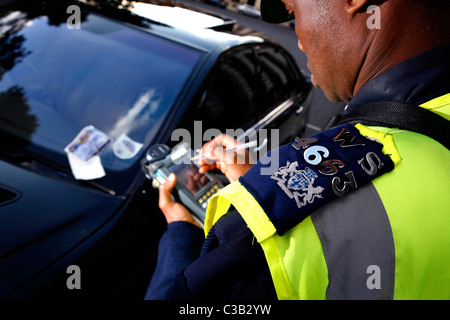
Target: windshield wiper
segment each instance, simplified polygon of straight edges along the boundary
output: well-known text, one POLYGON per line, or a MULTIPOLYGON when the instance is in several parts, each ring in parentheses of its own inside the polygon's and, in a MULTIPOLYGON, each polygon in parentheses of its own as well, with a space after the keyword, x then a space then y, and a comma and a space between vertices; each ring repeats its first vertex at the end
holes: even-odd
POLYGON ((7 148, 0 148, 0 157, 5 159, 7 161, 25 168, 43 175, 53 178, 55 178, 54 172, 59 173, 58 177, 67 179, 72 182, 76 182, 83 186, 88 186, 111 196, 117 196, 117 192, 114 190, 104 186, 97 182, 93 181, 82 181, 76 180, 71 171, 71 170, 61 165, 56 162, 42 156, 31 151, 17 152, 8 151, 7 148), (44 165, 47 169, 43 168, 44 165))

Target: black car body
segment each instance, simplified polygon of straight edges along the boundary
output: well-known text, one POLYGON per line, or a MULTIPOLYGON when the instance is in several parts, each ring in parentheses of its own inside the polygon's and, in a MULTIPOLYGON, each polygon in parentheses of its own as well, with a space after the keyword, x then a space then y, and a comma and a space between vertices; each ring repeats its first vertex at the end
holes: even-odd
POLYGON ((204 3, 207 4, 218 7, 222 8, 226 8, 227 6, 228 5, 220 0, 204 0, 204 3))
MULTIPOLYGON (((154 266, 158 239, 164 231, 165 224, 157 207, 158 196, 144 176, 140 162, 149 146, 159 143, 174 145, 170 134, 179 127, 194 132, 194 121, 202 121, 203 130, 214 128, 223 131, 234 128, 280 129, 280 143, 288 142, 303 132, 311 98, 311 86, 303 77, 285 49, 221 16, 208 27, 177 27, 165 22, 162 13, 157 20, 131 9, 118 9, 113 1, 75 2, 81 10, 79 29, 72 22, 72 12, 67 10, 74 2, 27 0, 0 4, 0 298, 19 299, 31 297, 63 297, 74 293, 66 288, 67 266, 75 264, 80 266, 84 278, 82 295, 109 298, 142 296, 154 266), (106 177, 89 181, 75 180, 64 150, 81 129, 91 124, 109 135, 113 141, 100 154, 106 177), (123 134, 143 146, 132 158, 120 159, 113 151, 114 142, 123 134)), ((173 4, 165 6, 158 2, 166 10, 174 10, 173 4)))

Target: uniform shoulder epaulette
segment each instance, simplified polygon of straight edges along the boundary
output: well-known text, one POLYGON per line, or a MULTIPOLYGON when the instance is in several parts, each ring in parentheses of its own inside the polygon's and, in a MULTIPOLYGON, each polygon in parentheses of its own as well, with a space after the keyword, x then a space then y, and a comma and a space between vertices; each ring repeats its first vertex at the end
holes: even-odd
POLYGON ((353 190, 394 169, 394 163, 380 140, 364 136, 354 125, 346 124, 303 139, 296 138, 294 142, 268 153, 239 180, 257 201, 277 230, 277 233, 281 235, 302 221, 320 207, 329 202, 344 195, 353 190), (273 169, 268 171, 268 166, 273 167, 275 163, 279 164, 273 169))

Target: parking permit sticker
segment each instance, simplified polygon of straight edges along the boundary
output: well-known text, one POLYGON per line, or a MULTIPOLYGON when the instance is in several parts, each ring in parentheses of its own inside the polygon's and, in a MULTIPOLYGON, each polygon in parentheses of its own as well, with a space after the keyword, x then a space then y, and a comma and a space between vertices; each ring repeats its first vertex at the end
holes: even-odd
POLYGON ((65 149, 68 154, 70 153, 77 156, 82 160, 86 162, 98 154, 110 141, 109 136, 97 129, 92 126, 84 127, 81 132, 77 136, 65 149))
POLYGON ((136 156, 143 146, 143 144, 138 143, 129 138, 127 135, 123 134, 114 142, 113 147, 113 151, 116 156, 121 159, 126 159, 124 160, 130 159, 136 156))

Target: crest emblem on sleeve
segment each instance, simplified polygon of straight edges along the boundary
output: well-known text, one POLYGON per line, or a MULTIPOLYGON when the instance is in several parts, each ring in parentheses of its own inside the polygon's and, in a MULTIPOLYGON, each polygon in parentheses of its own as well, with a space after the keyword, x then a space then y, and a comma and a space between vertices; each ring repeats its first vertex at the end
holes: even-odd
POLYGON ((279 168, 277 172, 272 175, 271 179, 275 180, 280 187, 290 199, 295 199, 298 208, 301 208, 312 202, 317 198, 322 198, 321 194, 325 189, 320 186, 314 186, 314 182, 318 176, 313 170, 308 167, 302 170, 297 169, 298 165, 297 161, 291 163, 288 160, 286 166, 279 168))

